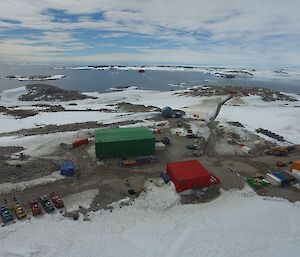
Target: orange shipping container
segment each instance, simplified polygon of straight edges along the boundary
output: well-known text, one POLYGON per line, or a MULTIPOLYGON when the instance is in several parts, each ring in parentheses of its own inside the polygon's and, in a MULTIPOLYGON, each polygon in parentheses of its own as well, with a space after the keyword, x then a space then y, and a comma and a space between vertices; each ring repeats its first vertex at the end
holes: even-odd
POLYGON ((80 146, 89 144, 89 140, 87 139, 78 139, 80 140, 75 140, 73 143, 73 148, 75 148, 80 147, 80 146))
POLYGON ((299 171, 300 171, 300 160, 295 160, 297 161, 293 161, 292 164, 291 168, 292 170, 295 169, 299 171))

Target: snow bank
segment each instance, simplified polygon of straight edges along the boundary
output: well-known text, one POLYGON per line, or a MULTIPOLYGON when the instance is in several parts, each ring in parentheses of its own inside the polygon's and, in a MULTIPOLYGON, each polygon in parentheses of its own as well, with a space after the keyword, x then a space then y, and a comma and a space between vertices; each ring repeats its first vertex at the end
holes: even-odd
POLYGON ((234 190, 223 192, 220 197, 213 201, 205 204, 180 205, 172 188, 161 184, 147 185, 149 191, 133 202, 131 206, 116 208, 112 212, 106 211, 100 211, 89 214, 91 221, 85 221, 81 219, 77 221, 62 217, 59 213, 52 215, 46 215, 42 218, 33 218, 29 221, 20 222, 1 228, 0 256, 6 256, 7 251, 13 256, 29 257, 38 256, 50 257, 59 256, 77 257, 82 256, 107 256, 111 257, 130 256, 143 256, 147 257, 162 256, 180 257, 184 256, 195 257, 203 256, 208 257, 218 256, 227 257, 248 257, 253 256, 276 257, 295 257, 295 253, 300 251, 298 240, 300 233, 300 206, 287 202, 264 200, 248 188, 241 191, 234 190))
POLYGON ((160 180, 152 180, 155 182, 146 181, 145 186, 145 188, 148 190, 144 193, 142 193, 138 200, 134 203, 135 208, 145 211, 149 210, 157 212, 165 211, 169 209, 173 206, 180 204, 180 197, 177 193, 173 184, 174 183, 170 183, 170 185, 166 185, 163 181, 164 180, 158 179, 160 180))
POLYGON ((27 93, 26 85, 22 87, 15 88, 13 89, 5 90, 1 93, 0 97, 1 101, 13 100, 17 100, 19 96, 20 96, 27 93))
POLYGON ((79 193, 73 194, 69 196, 64 198, 64 202, 66 207, 66 211, 68 212, 72 212, 80 209, 80 207, 85 208, 83 209, 88 209, 93 201, 95 197, 99 192, 99 190, 97 189, 91 189, 79 193))
MULTIPOLYGON (((20 146, 26 149, 21 152, 32 157, 36 157, 45 156, 52 153, 58 147, 60 143, 70 143, 76 139, 78 132, 57 132, 59 133, 54 133, 42 135, 26 136, 22 137, 16 136, 12 136, 0 137, 0 146, 20 146)), ((12 157, 17 157, 17 155, 12 155, 12 157)))
POLYGON ((205 120, 209 120, 215 114, 218 104, 224 100, 227 96, 214 96, 210 97, 195 97, 199 100, 197 104, 191 104, 187 107, 184 109, 186 113, 187 114, 193 117, 196 115, 199 118, 205 120))
POLYGON ((31 180, 15 183, 4 183, 0 184, 0 194, 7 194, 12 192, 13 191, 22 191, 28 188, 30 188, 39 185, 52 183, 54 182, 66 178, 63 176, 61 176, 59 171, 55 171, 57 172, 54 172, 50 175, 46 176, 31 180))

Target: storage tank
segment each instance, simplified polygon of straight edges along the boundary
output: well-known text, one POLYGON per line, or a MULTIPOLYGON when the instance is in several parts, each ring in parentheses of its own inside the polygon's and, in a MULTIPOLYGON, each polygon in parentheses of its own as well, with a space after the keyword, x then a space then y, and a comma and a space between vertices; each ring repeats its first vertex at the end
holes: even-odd
POLYGON ((165 118, 170 118, 172 117, 174 113, 172 109, 173 108, 166 106, 168 107, 164 107, 161 112, 162 116, 165 118))

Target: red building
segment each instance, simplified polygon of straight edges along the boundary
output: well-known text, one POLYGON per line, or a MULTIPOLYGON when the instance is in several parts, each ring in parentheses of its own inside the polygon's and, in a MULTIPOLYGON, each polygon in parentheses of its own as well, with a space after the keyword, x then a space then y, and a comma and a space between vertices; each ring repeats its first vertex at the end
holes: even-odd
POLYGON ((204 188, 216 183, 220 183, 219 179, 213 175, 209 173, 201 163, 196 160, 190 160, 186 161, 168 163, 166 171, 169 176, 174 184, 177 192, 179 192, 190 189, 197 188, 204 188))

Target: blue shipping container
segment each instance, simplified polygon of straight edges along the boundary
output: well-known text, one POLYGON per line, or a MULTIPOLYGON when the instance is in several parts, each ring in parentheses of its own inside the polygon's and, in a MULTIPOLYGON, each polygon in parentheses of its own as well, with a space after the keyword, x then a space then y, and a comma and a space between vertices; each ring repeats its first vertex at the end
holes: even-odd
POLYGON ((289 183, 289 179, 281 172, 280 171, 276 172, 271 173, 282 181, 282 185, 285 185, 289 183))
POLYGON ((61 174, 61 175, 69 177, 73 177, 75 174, 75 166, 74 162, 66 162, 62 163, 60 168, 61 174))

